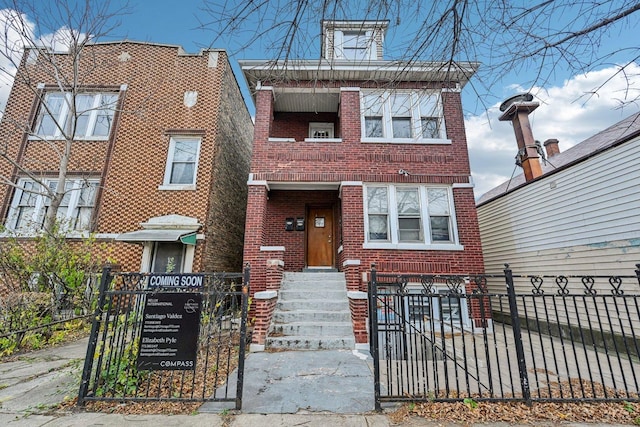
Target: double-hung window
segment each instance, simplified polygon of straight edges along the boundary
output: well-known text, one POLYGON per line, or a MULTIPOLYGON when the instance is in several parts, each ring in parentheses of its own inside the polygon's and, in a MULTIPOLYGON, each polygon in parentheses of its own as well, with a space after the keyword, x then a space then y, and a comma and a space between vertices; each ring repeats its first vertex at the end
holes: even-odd
POLYGON ((437 249, 458 250, 463 249, 458 243, 451 191, 450 187, 435 187, 420 185, 380 185, 375 184, 365 186, 364 190, 365 204, 365 225, 366 229, 365 248, 414 249, 437 249))
POLYGON ((68 138, 79 139, 104 139, 108 138, 113 122, 118 95, 114 93, 83 93, 73 96, 69 93, 57 92, 49 92, 45 96, 39 112, 35 133, 40 137, 50 139, 64 139, 68 138))
MULTIPOLYGON (((42 228, 48 211, 51 207, 51 193, 56 191, 58 184, 58 180, 44 180, 42 184, 46 186, 50 191, 46 190, 41 184, 29 179, 21 179, 15 192, 6 223, 7 228, 16 231, 36 231, 42 228)), ((99 180, 67 179, 65 187, 64 195, 56 213, 56 218, 60 227, 64 230, 88 231, 91 227, 91 218, 95 205, 96 192, 99 180)))
POLYGON ((199 156, 201 143, 201 138, 185 137, 172 137, 169 144, 168 154, 163 183, 160 189, 166 190, 170 189, 183 190, 191 190, 195 189, 199 156))
POLYGON ((362 127, 362 139, 366 142, 421 143, 450 143, 446 138, 441 98, 439 92, 423 90, 407 91, 384 91, 362 90, 361 95, 362 127))

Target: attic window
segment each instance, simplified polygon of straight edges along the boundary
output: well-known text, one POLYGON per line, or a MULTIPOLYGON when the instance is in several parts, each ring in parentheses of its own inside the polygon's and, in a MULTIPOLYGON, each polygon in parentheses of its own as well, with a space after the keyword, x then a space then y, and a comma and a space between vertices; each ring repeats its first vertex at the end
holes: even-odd
POLYGON ((334 138, 334 123, 310 123, 309 128, 309 138, 316 139, 325 139, 334 138))

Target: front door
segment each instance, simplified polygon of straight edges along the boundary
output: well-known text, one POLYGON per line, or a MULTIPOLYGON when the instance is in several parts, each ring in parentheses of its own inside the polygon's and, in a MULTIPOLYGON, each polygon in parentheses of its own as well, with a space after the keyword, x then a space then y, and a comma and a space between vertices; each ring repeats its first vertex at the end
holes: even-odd
POLYGON ((307 263, 308 267, 333 267, 334 249, 333 210, 330 206, 321 208, 309 208, 307 231, 307 263))

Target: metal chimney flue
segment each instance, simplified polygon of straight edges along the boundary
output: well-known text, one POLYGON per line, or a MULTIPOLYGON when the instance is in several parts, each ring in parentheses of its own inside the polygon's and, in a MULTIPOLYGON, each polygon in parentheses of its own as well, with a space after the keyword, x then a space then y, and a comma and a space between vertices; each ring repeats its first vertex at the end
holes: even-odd
POLYGON ((529 93, 524 93, 509 98, 500 105, 500 111, 504 113, 499 117, 499 121, 511 121, 512 123, 518 147, 518 155, 527 182, 532 180, 543 174, 542 173, 539 156, 529 120, 527 116, 539 106, 539 102, 533 102, 533 96, 529 93))

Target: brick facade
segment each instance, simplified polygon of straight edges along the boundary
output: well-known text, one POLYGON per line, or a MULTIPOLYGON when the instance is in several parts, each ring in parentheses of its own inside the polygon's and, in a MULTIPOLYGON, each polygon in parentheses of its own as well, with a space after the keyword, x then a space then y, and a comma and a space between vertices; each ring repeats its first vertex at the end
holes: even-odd
MULTIPOLYGON (((245 213, 247 196, 246 185, 250 162, 253 126, 225 51, 211 50, 186 55, 179 46, 131 42, 88 45, 84 47, 80 67, 82 78, 81 91, 112 91, 120 97, 110 136, 107 140, 73 141, 69 176, 97 178, 100 184, 92 220, 94 232, 99 240, 111 242, 112 256, 123 270, 140 270, 141 245, 111 241, 118 234, 137 230, 151 218, 167 215, 179 215, 194 218, 202 225, 194 256, 193 271, 241 271, 245 213), (166 190, 159 188, 163 183, 171 136, 192 136, 201 138, 195 190, 166 190), (185 104, 185 92, 197 92, 197 102, 190 107, 185 104)), ((29 141, 16 124, 34 127, 40 102, 36 85, 44 83, 44 91, 54 90, 56 84, 40 65, 23 62, 18 73, 28 72, 33 79, 28 83, 16 78, 0 127, 0 134, 13 158, 45 177, 56 178, 59 161, 49 142, 29 141)), ((8 214, 13 192, 11 187, 0 184, 0 216, 4 221, 8 214)), ((0 174, 18 179, 22 174, 8 163, 0 161, 0 174)), ((54 55, 59 62, 69 61, 66 54, 54 55)))
MULTIPOLYGON (((349 80, 336 78, 337 72, 327 79, 304 80, 304 72, 292 67, 287 78, 270 79, 266 72, 255 71, 253 62, 242 66, 248 80, 255 79, 256 120, 245 236, 244 259, 252 264, 252 290, 262 291, 266 266, 265 248, 277 247, 281 253, 285 271, 300 271, 306 267, 309 248, 307 231, 284 231, 284 219, 304 217, 308 226, 313 218, 307 218, 310 208, 321 204, 330 207, 334 214, 334 268, 345 272, 348 290, 354 293, 350 303, 357 342, 366 342, 366 299, 360 299, 358 292, 367 292, 367 277, 372 264, 382 273, 453 274, 474 274, 483 272, 483 261, 473 193, 459 86, 459 82, 430 80, 395 81, 391 86, 387 80, 349 80), (364 186, 376 183, 421 185, 432 184, 451 188, 458 238, 457 247, 450 249, 374 249, 366 248, 364 186), (386 91, 395 89, 420 90, 432 89, 441 95, 447 143, 399 143, 392 141, 362 141, 361 89, 376 89, 386 91), (310 122, 334 122, 335 141, 307 141, 310 122), (337 106, 336 111, 308 111, 327 100, 327 96, 335 96, 337 106), (284 98, 295 92, 298 97, 287 102, 284 98), (300 105, 308 105, 307 109, 293 110, 300 105), (398 170, 409 170, 410 174, 400 174, 398 170)), ((378 72, 372 65, 371 76, 378 72)))

